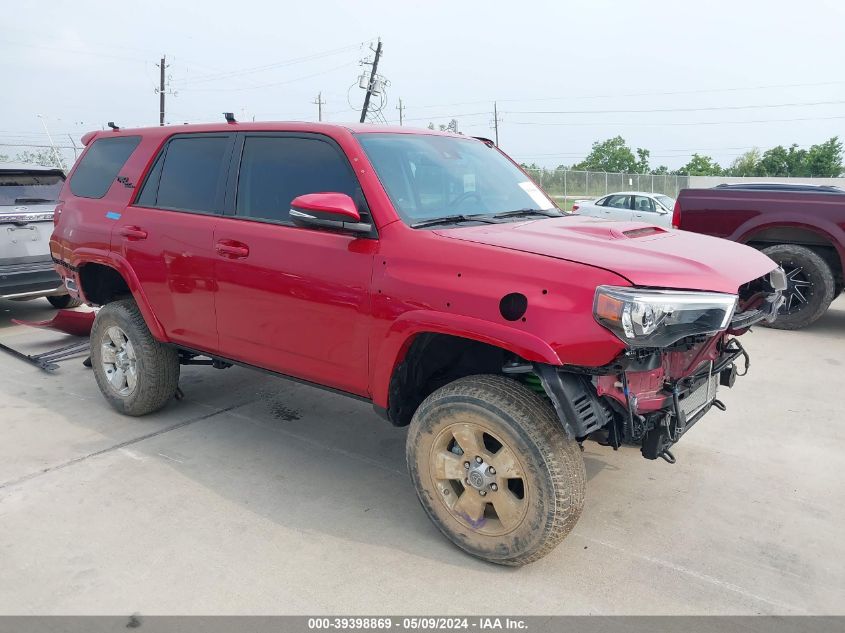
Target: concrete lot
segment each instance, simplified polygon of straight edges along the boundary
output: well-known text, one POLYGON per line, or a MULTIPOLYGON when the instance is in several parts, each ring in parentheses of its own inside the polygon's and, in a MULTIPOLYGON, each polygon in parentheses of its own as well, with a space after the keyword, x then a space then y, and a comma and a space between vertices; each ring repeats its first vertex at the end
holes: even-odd
MULTIPOLYGON (((145 419, 122 418, 107 406, 80 357, 50 375, 0 352, 0 613, 386 614, 465 613, 560 614, 845 613, 845 423, 841 410, 845 364, 845 296, 808 331, 792 332, 759 329, 742 339, 752 356, 751 373, 723 396, 729 412, 712 411, 676 448, 677 465, 643 460, 636 449, 613 451, 591 444, 585 453, 589 481, 585 511, 573 534, 547 558, 522 569, 506 569, 476 561, 449 544, 426 518, 413 493, 404 464, 405 429, 390 428, 367 405, 243 369, 183 368, 184 399, 145 419)), ((64 336, 8 324, 8 318, 46 318, 50 313, 44 300, 22 304, 0 301, 0 341, 33 352, 64 344, 64 336)))

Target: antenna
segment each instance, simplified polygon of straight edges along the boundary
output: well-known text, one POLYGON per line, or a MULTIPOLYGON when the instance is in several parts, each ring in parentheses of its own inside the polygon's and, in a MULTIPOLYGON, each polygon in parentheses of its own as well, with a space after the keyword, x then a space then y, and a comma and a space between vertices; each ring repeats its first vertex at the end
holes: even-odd
POLYGON ((115 131, 119 131, 120 129, 121 128, 112 121, 109 121, 107 124, 108 127, 115 131))
POLYGON ((233 112, 224 112, 223 114, 227 123, 232 124, 237 123, 235 116, 233 112))

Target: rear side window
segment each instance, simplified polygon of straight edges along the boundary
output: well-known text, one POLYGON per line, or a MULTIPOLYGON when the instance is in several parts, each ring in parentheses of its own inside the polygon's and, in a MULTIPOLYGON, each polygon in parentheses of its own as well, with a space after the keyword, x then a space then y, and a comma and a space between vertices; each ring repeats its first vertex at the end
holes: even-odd
POLYGON ((139 197, 139 201, 150 206, 166 209, 212 213, 220 211, 220 193, 223 189, 224 167, 228 165, 228 153, 232 138, 228 136, 211 137, 201 136, 174 138, 168 143, 163 158, 159 158, 139 197))
POLYGON ((315 138, 283 137, 247 137, 244 142, 237 192, 237 212, 238 216, 288 223, 291 201, 298 196, 310 193, 327 192, 345 193, 355 200, 359 199, 357 181, 345 157, 330 143, 315 138))
POLYGON ((141 137, 137 136, 122 137, 97 139, 84 155, 76 168, 70 181, 70 189, 74 196, 98 199, 104 196, 117 176, 124 164, 140 142, 141 137))

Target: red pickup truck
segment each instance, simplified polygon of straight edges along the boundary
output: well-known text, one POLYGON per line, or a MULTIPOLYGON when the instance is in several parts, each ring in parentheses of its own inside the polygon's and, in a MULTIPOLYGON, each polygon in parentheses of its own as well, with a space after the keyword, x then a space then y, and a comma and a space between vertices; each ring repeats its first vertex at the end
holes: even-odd
POLYGON ((776 317, 786 279, 771 259, 751 248, 718 239, 631 222, 609 222, 565 214, 490 140, 402 128, 294 123, 215 124, 97 132, 84 136, 85 148, 60 196, 50 248, 58 270, 74 296, 100 307, 91 334, 91 363, 101 392, 115 409, 130 416, 151 413, 174 399, 182 364, 253 367, 365 400, 395 426, 409 426, 406 452, 409 471, 424 509, 446 537, 470 553, 500 564, 521 565, 543 556, 571 530, 582 510, 586 477, 579 444, 590 436, 609 446, 638 445, 645 458, 675 460, 669 449, 712 408, 723 408, 716 390, 731 386, 747 357, 738 338, 753 324, 776 317))
POLYGON ((788 287, 784 294, 785 300, 778 317, 770 326, 785 329, 798 329, 810 325, 823 315, 834 298, 842 292, 845 266, 845 190, 836 187, 799 184, 760 183, 720 185, 709 189, 683 189, 677 198, 673 219, 673 227, 728 239, 758 248, 781 266, 786 272, 788 287))

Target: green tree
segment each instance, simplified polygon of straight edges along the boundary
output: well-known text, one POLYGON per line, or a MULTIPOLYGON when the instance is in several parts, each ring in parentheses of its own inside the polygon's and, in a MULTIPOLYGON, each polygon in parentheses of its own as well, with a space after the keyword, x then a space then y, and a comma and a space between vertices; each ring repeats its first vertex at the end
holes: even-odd
POLYGON ((637 158, 636 169, 637 173, 646 174, 650 172, 649 159, 650 155, 650 151, 646 149, 640 148, 636 149, 637 158))
POLYGON ((657 169, 652 170, 652 173, 656 175, 667 175, 671 172, 670 171, 666 165, 661 165, 656 168, 657 169))
MULTIPOLYGON (((632 151, 621 135, 606 140, 593 143, 591 151, 583 162, 573 165, 572 169, 583 170, 636 173, 640 164, 632 151)), ((638 148, 637 152, 641 161, 645 160, 647 166, 648 151, 638 148)))
POLYGON ((843 145, 836 135, 824 143, 811 146, 806 155, 805 164, 810 176, 819 177, 839 177, 843 172, 843 145))
POLYGON ((15 160, 20 162, 29 163, 50 167, 57 167, 61 169, 66 169, 60 154, 52 149, 45 149, 38 151, 25 151, 18 153, 15 160))
POLYGON ((690 175, 717 176, 723 173, 722 169, 711 157, 694 153, 689 162, 674 173, 681 175, 690 175))
POLYGON ((737 157, 726 171, 726 173, 732 176, 757 176, 761 175, 759 165, 761 158, 760 150, 755 147, 737 157))

